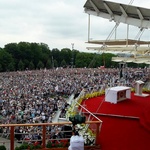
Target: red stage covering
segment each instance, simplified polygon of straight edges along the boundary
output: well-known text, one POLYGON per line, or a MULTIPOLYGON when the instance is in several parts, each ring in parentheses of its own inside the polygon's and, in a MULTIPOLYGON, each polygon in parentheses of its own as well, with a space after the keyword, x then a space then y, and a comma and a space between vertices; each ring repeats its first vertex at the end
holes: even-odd
POLYGON ((150 148, 150 100, 150 96, 146 97, 142 97, 134 96, 134 93, 131 94, 131 99, 129 100, 122 101, 116 104, 112 104, 108 102, 105 101, 105 96, 101 96, 96 98, 86 99, 88 100, 83 101, 83 105, 90 111, 93 113, 103 121, 102 127, 100 135, 100 139, 99 141, 101 145, 102 150, 149 150, 150 148))

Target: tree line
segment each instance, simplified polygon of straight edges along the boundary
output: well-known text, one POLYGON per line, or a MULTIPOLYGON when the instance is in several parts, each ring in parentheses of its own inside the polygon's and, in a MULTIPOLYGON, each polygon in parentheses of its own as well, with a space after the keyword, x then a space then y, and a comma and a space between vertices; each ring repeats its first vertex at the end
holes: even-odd
MULTIPOLYGON (((24 42, 20 42, 18 43, 10 43, 5 45, 4 48, 0 48, 0 72, 11 71, 18 71, 16 70, 22 71, 27 69, 31 70, 47 68, 47 69, 61 67, 68 67, 81 68, 85 67, 90 68, 95 68, 100 66, 111 67, 117 67, 118 63, 110 61, 112 57, 116 56, 116 55, 109 53, 100 53, 102 54, 95 53, 81 52, 78 50, 72 49, 74 50, 72 50, 68 48, 64 48, 60 50, 56 48, 50 50, 47 44, 43 43, 34 43, 24 42)), ((137 65, 132 63, 128 65, 135 66, 137 65)))

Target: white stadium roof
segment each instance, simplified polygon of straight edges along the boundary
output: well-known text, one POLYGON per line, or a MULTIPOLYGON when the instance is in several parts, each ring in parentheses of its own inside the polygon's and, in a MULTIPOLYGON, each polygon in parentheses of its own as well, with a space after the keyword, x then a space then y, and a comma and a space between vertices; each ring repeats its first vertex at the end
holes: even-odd
POLYGON ((102 0, 87 0, 84 6, 84 11, 89 14, 97 16, 111 20, 112 20, 119 23, 123 23, 135 26, 142 28, 150 28, 150 9, 144 8, 137 6, 128 5, 124 4, 118 3, 102 0))
MULTIPOLYGON (((84 9, 85 13, 99 17, 101 17, 107 19, 116 23, 115 28, 117 28, 120 23, 124 23, 125 24, 134 26, 139 27, 139 36, 141 36, 144 29, 146 29, 150 28, 150 9, 137 6, 130 5, 119 3, 102 0, 87 0, 84 6, 84 9)), ((90 31, 89 33, 90 28, 89 28, 88 29, 88 42, 86 43, 101 45, 98 47, 87 47, 88 51, 90 49, 99 51, 104 52, 112 52, 110 53, 117 52, 121 52, 133 54, 134 56, 138 55, 142 56, 137 58, 138 57, 132 58, 128 57, 128 59, 125 57, 117 57, 112 59, 112 61, 121 62, 130 62, 141 63, 150 64, 150 41, 141 41, 139 37, 138 36, 138 40, 129 39, 127 35, 127 39, 118 39, 94 40, 90 40, 90 31)), ((89 27, 90 27, 90 18, 89 20, 89 27)))

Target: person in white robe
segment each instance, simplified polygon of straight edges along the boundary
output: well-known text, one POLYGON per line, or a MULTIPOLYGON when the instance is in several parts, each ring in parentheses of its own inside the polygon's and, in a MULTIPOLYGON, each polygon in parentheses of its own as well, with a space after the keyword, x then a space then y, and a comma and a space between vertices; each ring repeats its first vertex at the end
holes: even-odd
POLYGON ((70 140, 70 147, 69 145, 68 150, 84 150, 84 138, 80 135, 79 134, 76 130, 71 137, 70 140))

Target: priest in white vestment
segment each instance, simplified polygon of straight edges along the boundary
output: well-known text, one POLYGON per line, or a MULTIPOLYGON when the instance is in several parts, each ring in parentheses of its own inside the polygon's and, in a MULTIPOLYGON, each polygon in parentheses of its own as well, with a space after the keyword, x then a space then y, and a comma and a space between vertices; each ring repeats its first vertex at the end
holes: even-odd
POLYGON ((69 150, 84 150, 84 140, 82 136, 81 137, 77 131, 76 130, 73 136, 72 134, 72 137, 70 139, 70 145, 68 149, 69 150))

